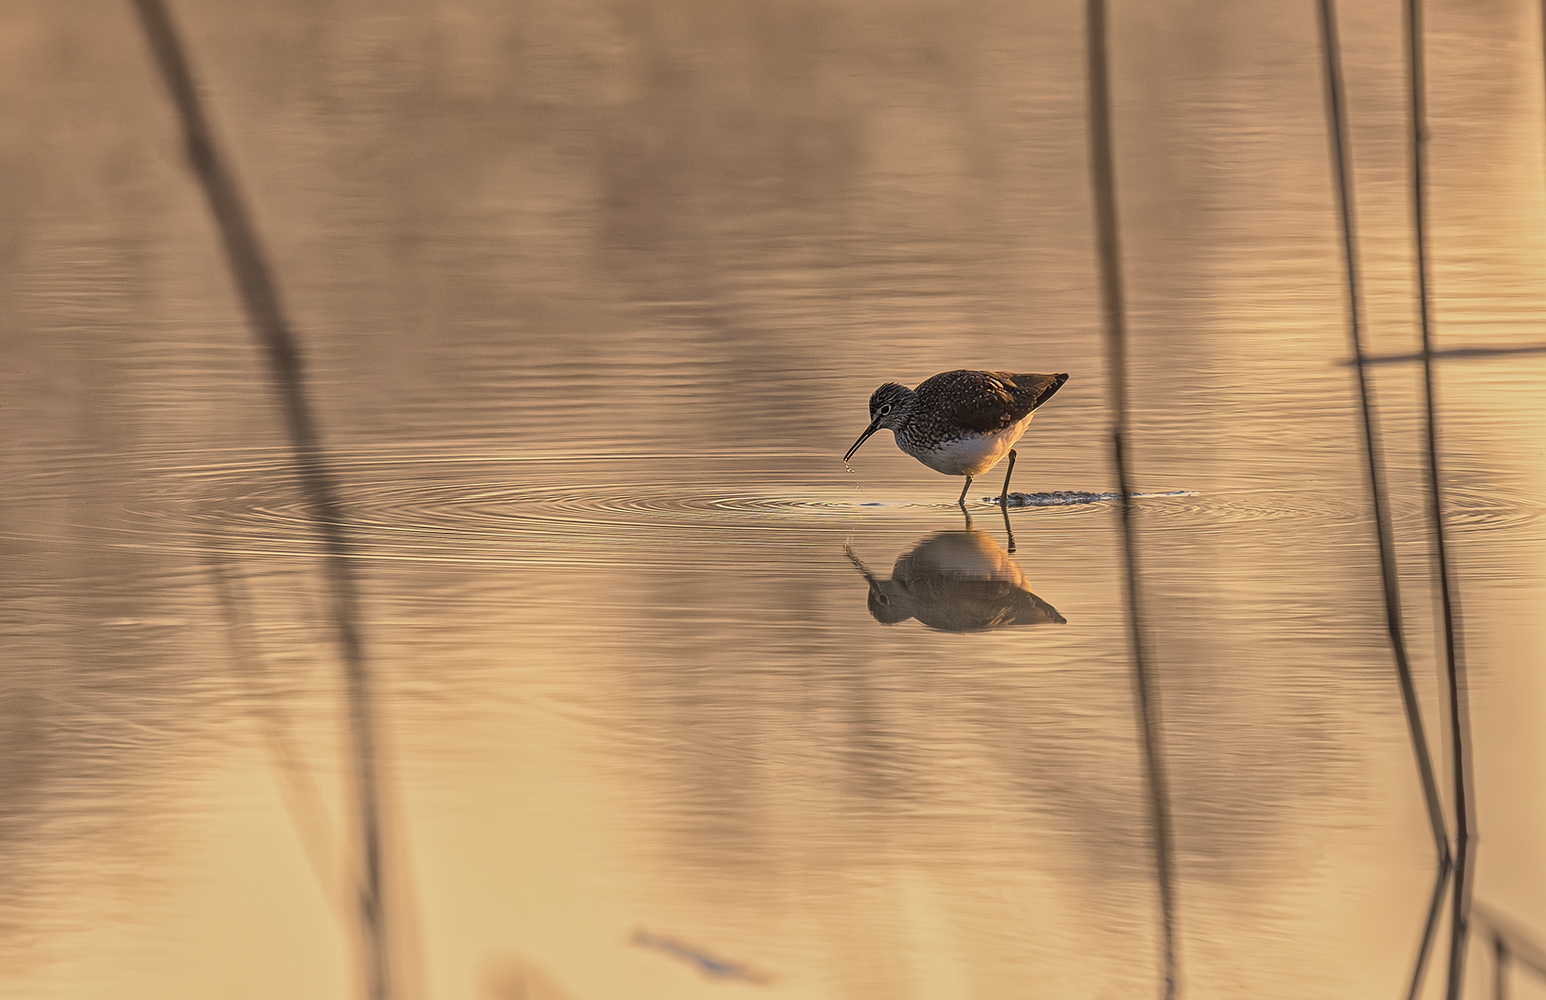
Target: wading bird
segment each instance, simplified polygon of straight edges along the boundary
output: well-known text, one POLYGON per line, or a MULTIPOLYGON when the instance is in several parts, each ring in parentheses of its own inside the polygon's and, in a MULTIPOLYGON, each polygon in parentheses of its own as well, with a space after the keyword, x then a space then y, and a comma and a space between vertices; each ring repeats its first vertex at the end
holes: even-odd
POLYGON ((882 428, 892 429, 898 448, 940 473, 967 477, 958 504, 965 511, 965 497, 973 479, 994 466, 1007 454, 1009 461, 1000 499, 1007 512, 1008 487, 1016 456, 1014 445, 1023 436, 1037 408, 1053 396, 1069 377, 1066 373, 1045 374, 958 370, 933 375, 914 390, 892 382, 877 388, 869 399, 870 424, 844 456, 845 464, 869 437, 882 428))

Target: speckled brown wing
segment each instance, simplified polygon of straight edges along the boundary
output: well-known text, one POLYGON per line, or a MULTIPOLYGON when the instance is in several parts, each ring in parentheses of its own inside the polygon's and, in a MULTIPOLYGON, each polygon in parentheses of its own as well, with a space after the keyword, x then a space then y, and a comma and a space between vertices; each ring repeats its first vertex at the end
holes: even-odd
POLYGON ((1045 374, 1031 373, 1019 373, 1006 376, 1014 382, 1018 399, 1030 399, 1032 409, 1038 408, 1054 395, 1068 379, 1068 373, 1045 374))
POLYGON ((956 370, 935 375, 917 387, 919 411, 935 414, 956 428, 983 434, 995 433, 1018 422, 1053 394, 1068 376, 1062 375, 1022 374, 968 370, 956 370))
POLYGON ((1012 424, 1029 412, 1028 405, 1022 412, 1015 398, 1013 377, 1007 373, 995 373, 971 370, 957 370, 937 374, 917 387, 918 413, 930 415, 951 428, 986 434, 999 431, 1012 424))

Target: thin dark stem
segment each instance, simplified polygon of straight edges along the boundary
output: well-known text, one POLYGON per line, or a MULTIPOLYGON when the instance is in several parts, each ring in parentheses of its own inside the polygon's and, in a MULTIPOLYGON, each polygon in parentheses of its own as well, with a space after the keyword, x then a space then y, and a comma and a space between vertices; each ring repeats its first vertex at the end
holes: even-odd
MULTIPOLYGON (((1473 346, 1432 350, 1429 355, 1434 359, 1491 359, 1495 358, 1546 353, 1546 345, 1535 345, 1503 346, 1473 346)), ((1422 360, 1424 356, 1422 351, 1397 354, 1365 356, 1365 365, 1378 365, 1422 360)), ((1351 366, 1351 361, 1342 363, 1351 366)))
POLYGON ((1375 524, 1388 640, 1391 646, 1433 836, 1441 864, 1450 864, 1447 830, 1413 680, 1404 635, 1395 555, 1375 423, 1373 393, 1364 359, 1361 325, 1362 306, 1358 271, 1350 167, 1346 157, 1345 102, 1333 0, 1318 0, 1324 57, 1331 157, 1340 215, 1348 298, 1348 328, 1354 359, 1372 511, 1375 524))
POLYGON ((182 44, 163 0, 133 0, 160 70, 182 124, 188 160, 205 193, 222 238, 231 271, 257 339, 267 356, 275 390, 279 397, 297 468, 322 542, 335 631, 346 676, 357 816, 362 853, 357 903, 365 947, 365 995, 371 1000, 385 1000, 392 994, 387 953, 381 827, 372 691, 360 623, 360 601, 350 542, 345 531, 343 511, 307 399, 302 359, 255 229, 231 171, 227 168, 201 103, 182 44))
POLYGON ((1424 395, 1426 462, 1436 573, 1438 578, 1443 626, 1443 653, 1449 705, 1450 751, 1455 819, 1455 871, 1447 993, 1448 1000, 1460 1000, 1469 921, 1474 813, 1470 777, 1467 689, 1461 645, 1460 610, 1448 552, 1444 512, 1434 372, 1431 296, 1427 251, 1426 164, 1427 139, 1423 32, 1421 0, 1406 0, 1406 42, 1411 118, 1411 188, 1424 395))
POLYGON ((1087 41, 1089 52, 1089 100, 1091 164, 1102 295, 1104 309, 1112 412, 1112 460, 1117 477, 1120 502, 1125 590, 1133 661, 1133 682, 1144 753, 1159 894, 1162 940, 1163 996, 1176 997, 1180 990, 1170 804, 1161 743, 1161 724, 1158 701, 1147 667, 1142 619, 1134 518, 1126 455, 1127 421, 1125 306, 1122 288, 1111 131, 1105 0, 1087 0, 1087 41))
POLYGON ((1409 980, 1408 1000, 1418 1000, 1442 913, 1445 894, 1452 868, 1447 864, 1441 864, 1435 874, 1435 879, 1430 897, 1430 902, 1418 951, 1409 980))
POLYGON ((213 531, 205 532, 201 546, 215 601, 225 618, 229 658, 249 688, 249 696, 283 785, 285 800, 320 885, 334 886, 337 866, 332 847, 334 840, 321 794, 300 750, 295 745, 292 722, 286 710, 245 610, 252 600, 238 569, 228 560, 218 535, 213 531))
POLYGON ((1492 936, 1492 942, 1494 957, 1494 1000, 1507 1000, 1509 953, 1507 945, 1501 934, 1495 932, 1492 936))

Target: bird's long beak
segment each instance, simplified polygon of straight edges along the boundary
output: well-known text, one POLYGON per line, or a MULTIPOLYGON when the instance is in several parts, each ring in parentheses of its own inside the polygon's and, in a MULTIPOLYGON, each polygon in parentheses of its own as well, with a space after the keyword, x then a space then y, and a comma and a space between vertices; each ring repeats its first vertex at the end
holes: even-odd
POLYGON ((843 459, 845 464, 864 442, 880 428, 880 421, 875 421, 862 433, 858 439, 845 454, 843 459))

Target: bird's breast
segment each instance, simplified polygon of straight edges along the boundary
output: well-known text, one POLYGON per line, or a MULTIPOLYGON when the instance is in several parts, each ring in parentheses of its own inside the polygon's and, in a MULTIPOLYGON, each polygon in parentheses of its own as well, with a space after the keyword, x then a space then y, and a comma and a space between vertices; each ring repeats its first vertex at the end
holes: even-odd
POLYGON ((1034 413, 1000 431, 988 433, 958 431, 951 435, 932 437, 903 430, 896 433, 897 443, 902 450, 930 468, 947 475, 977 476, 991 468, 1000 461, 1024 434, 1034 413))

